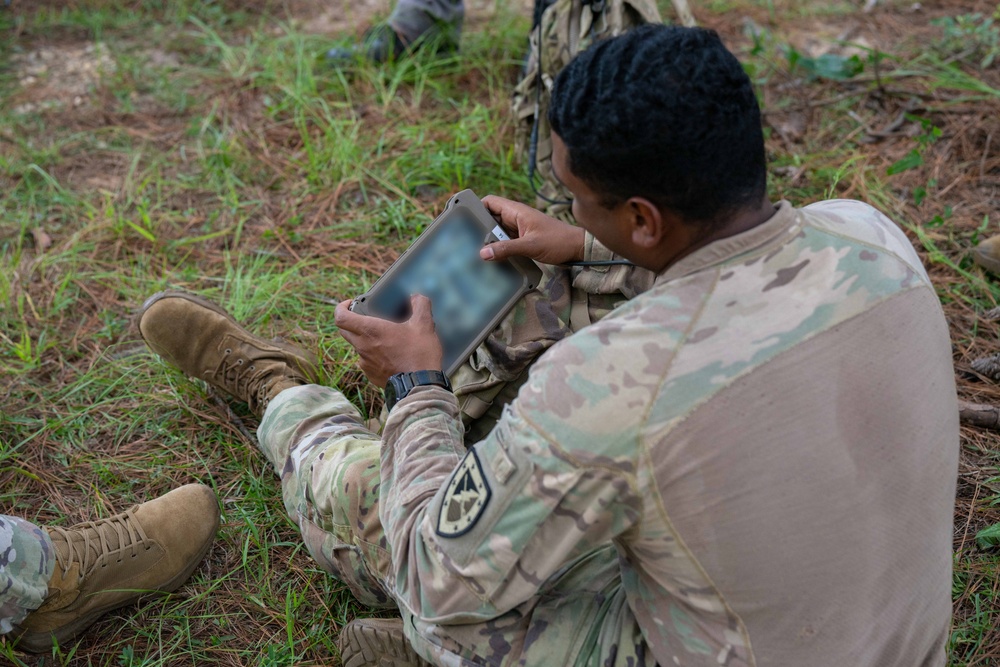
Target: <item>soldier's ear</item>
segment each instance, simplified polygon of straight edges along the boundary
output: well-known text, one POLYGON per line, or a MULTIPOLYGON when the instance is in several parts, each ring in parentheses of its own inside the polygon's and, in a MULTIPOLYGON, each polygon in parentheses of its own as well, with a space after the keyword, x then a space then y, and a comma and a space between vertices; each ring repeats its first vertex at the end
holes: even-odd
POLYGON ((668 234, 667 222, 658 207, 650 201, 642 197, 632 197, 626 202, 624 207, 630 229, 632 242, 638 247, 645 249, 657 248, 668 234))

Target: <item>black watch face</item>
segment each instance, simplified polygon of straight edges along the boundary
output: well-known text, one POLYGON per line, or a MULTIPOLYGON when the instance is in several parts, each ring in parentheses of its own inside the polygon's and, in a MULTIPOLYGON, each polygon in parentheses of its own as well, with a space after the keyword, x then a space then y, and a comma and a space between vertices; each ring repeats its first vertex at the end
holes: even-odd
POLYGON ((384 401, 387 409, 390 409, 394 406, 398 399, 396 386, 397 378, 393 375, 389 380, 384 390, 384 401))

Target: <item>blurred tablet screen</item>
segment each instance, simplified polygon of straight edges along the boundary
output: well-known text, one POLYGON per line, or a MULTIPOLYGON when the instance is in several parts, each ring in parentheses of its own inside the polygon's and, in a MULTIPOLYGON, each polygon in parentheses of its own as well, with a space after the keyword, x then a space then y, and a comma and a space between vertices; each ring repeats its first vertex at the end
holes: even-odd
POLYGON ((448 369, 465 359, 457 359, 482 333, 496 315, 522 289, 523 277, 514 266, 507 262, 484 261, 478 256, 486 238, 482 226, 460 209, 432 230, 429 238, 412 250, 405 264, 396 272, 391 283, 369 297, 367 306, 371 314, 399 322, 407 320, 410 315, 410 294, 422 294, 430 299, 437 333, 442 343, 444 353, 443 368, 448 369))

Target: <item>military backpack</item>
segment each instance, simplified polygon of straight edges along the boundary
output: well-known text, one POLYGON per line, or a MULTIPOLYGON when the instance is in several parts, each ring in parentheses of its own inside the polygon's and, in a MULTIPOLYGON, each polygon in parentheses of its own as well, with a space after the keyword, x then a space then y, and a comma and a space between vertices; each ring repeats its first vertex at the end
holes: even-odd
MULTIPOLYGON (((515 88, 512 107, 516 127, 515 148, 519 160, 527 167, 529 178, 537 196, 536 207, 555 217, 571 221, 569 194, 552 175, 550 130, 547 114, 554 79, 576 54, 597 40, 618 35, 634 27, 647 23, 661 23, 660 13, 652 0, 536 0, 534 27, 530 36, 530 47, 522 78, 515 88)), ((682 24, 694 25, 686 0, 672 0, 682 24)))

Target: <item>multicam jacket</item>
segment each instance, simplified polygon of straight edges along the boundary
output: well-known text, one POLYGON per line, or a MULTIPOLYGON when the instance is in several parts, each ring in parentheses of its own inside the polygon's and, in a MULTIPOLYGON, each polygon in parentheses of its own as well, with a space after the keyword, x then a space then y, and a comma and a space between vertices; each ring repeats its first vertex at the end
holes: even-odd
MULTIPOLYGON (((951 533, 958 447, 957 411, 948 331, 937 298, 914 250, 899 229, 876 210, 859 202, 829 201, 798 209, 783 202, 769 222, 705 247, 667 268, 648 289, 592 325, 553 345, 532 367, 528 380, 486 439, 465 444, 455 398, 443 388, 416 389, 391 412, 383 438, 381 513, 393 560, 397 601, 424 627, 480 624, 544 598, 569 562, 610 543, 617 552, 624 609, 617 622, 637 624, 640 646, 628 649, 662 665, 942 666, 950 612, 951 533)), ((526 647, 505 647, 504 664, 515 664, 526 647)), ((596 649, 574 655, 576 664, 587 664, 596 649)), ((538 632, 544 636, 544 619, 525 616, 538 632)))

